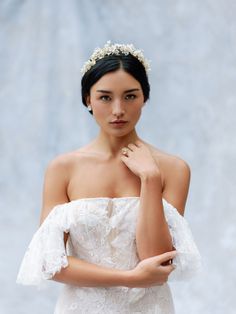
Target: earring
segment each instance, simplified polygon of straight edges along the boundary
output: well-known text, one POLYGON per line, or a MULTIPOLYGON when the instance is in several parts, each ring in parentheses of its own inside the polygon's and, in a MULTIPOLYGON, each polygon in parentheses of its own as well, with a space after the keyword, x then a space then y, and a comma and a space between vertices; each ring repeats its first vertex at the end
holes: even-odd
POLYGON ((91 105, 88 105, 87 107, 89 111, 92 111, 92 109, 91 105))

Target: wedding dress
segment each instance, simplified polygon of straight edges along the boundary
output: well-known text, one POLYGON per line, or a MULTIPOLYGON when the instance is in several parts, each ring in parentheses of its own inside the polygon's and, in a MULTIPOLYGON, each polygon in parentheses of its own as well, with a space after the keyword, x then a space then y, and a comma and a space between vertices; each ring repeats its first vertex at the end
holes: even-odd
MULTIPOLYGON (((122 197, 118 198, 98 197, 80 199, 55 206, 34 235, 22 261, 17 279, 17 283, 29 285, 36 285, 40 287, 57 272, 68 265, 67 256, 72 255, 80 259, 99 265, 124 270, 133 269, 139 262, 136 248, 135 233, 140 197, 122 197), (64 232, 70 234, 65 249, 64 242, 64 232)), ((86 314, 114 314, 119 313, 174 314, 174 307, 168 283, 163 285, 145 288, 111 287, 78 287, 65 284, 57 301, 54 314, 70 314, 75 313, 86 314)), ((184 280, 193 275, 201 267, 201 259, 188 224, 185 218, 179 214, 176 208, 163 199, 163 206, 165 215, 169 228, 173 244, 179 254, 173 259, 177 267, 169 276, 169 280, 184 280)))

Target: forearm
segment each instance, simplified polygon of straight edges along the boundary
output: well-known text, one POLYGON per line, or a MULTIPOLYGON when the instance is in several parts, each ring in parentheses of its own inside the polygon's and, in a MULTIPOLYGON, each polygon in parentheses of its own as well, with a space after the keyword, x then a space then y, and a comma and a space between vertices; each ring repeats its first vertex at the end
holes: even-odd
POLYGON ((59 282, 78 286, 89 287, 100 287, 123 286, 129 286, 130 282, 130 272, 125 270, 121 270, 100 266, 79 259, 68 255, 68 261, 69 265, 65 268, 63 268, 60 272, 56 273, 52 279, 59 282))
POLYGON ((161 254, 165 252, 170 251, 173 249, 171 236, 169 230, 165 217, 164 212, 162 200, 162 193, 161 180, 159 175, 155 175, 151 176, 144 176, 141 180, 140 205, 136 231, 136 239, 137 249, 139 256, 141 260, 152 256, 161 254))

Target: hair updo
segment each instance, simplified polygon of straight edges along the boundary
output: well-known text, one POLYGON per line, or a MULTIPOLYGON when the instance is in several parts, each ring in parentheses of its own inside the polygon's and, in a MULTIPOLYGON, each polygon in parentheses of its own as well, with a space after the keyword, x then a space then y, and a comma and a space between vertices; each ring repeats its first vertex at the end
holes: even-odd
MULTIPOLYGON (((87 107, 86 100, 87 96, 89 96, 91 87, 104 75, 110 72, 113 72, 122 69, 126 72, 133 76, 140 84, 143 92, 144 98, 145 103, 149 98, 150 90, 150 86, 145 68, 141 62, 137 58, 130 54, 127 55, 123 54, 117 55, 109 55, 97 61, 94 66, 83 75, 81 82, 81 88, 82 100, 83 104, 87 107)), ((92 111, 89 111, 92 115, 92 111)))

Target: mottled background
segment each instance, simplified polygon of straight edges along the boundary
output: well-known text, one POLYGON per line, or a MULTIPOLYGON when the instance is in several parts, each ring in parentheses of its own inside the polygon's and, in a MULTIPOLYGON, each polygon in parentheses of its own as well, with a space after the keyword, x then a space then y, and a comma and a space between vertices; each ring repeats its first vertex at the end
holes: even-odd
POLYGON ((52 313, 60 284, 51 283, 51 289, 39 292, 33 287, 17 286, 15 281, 20 262, 30 239, 38 226, 44 170, 48 162, 57 154, 76 149, 85 144, 95 136, 98 130, 92 117, 82 105, 80 97, 80 69, 95 47, 103 45, 109 39, 115 42, 132 43, 144 50, 146 57, 152 60, 150 79, 152 89, 151 98, 145 107, 137 129, 142 138, 166 152, 179 156, 188 162, 192 170, 192 178, 186 210, 186 215, 203 258, 204 269, 201 275, 190 282, 172 284, 177 314, 210 314, 235 313, 236 251, 236 209, 235 153, 236 81, 236 2, 232 0, 118 0, 93 0, 0 0, 0 98, 1 112, 0 145, 1 167, 0 185, 1 193, 0 204, 1 208, 0 313, 37 314, 52 313))

